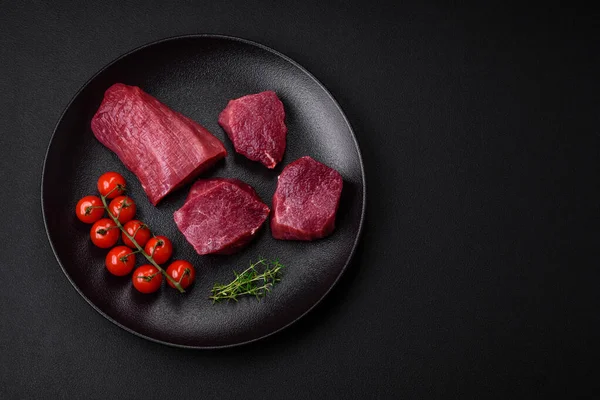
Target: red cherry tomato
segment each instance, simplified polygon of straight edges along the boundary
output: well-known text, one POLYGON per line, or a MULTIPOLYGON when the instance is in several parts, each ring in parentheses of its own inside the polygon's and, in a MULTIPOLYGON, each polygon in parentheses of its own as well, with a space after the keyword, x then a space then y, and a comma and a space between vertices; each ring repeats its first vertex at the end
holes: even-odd
MULTIPOLYGON (((137 243, 143 248, 146 244, 150 238, 151 233, 148 227, 139 220, 134 220, 127 222, 124 226, 124 228, 127 233, 134 238, 137 243)), ((135 249, 135 246, 123 232, 122 234, 122 240, 125 245, 135 249)))
POLYGON ((152 257, 157 264, 162 264, 166 262, 171 257, 173 250, 172 244, 170 240, 164 236, 157 236, 150 239, 146 244, 145 248, 145 252, 152 257))
POLYGON ((142 293, 154 293, 159 289, 162 282, 162 275, 157 268, 149 264, 138 267, 133 273, 132 278, 133 285, 136 289, 142 293))
POLYGON ((100 177, 97 183, 97 186, 99 193, 109 199, 112 199, 123 194, 126 190, 126 186, 125 179, 119 174, 115 172, 107 172, 100 177))
POLYGON ((136 211, 136 205, 134 201, 130 197, 126 196, 120 196, 113 199, 110 203, 108 207, 109 212, 119 220, 122 224, 132 220, 135 215, 136 211))
MULTIPOLYGON (((169 276, 170 276, 181 285, 184 290, 194 282, 196 273, 194 268, 191 263, 183 260, 176 260, 169 265, 166 271, 169 276)), ((168 285, 175 289, 175 285, 171 281, 167 279, 168 285)))
POLYGON ((83 222, 90 224, 95 222, 102 218, 104 214, 104 208, 102 202, 100 198, 96 196, 86 196, 81 199, 77 204, 76 209, 76 214, 78 219, 83 222))
POLYGON ((114 275, 119 276, 124 276, 130 273, 133 269, 135 265, 135 254, 132 254, 132 250, 128 247, 124 246, 117 246, 110 250, 107 255, 105 260, 105 264, 108 271, 114 275))
POLYGON ((90 231, 90 236, 92 241, 97 247, 104 248, 109 248, 115 245, 118 240, 119 236, 119 230, 113 220, 107 218, 103 218, 96 222, 92 227, 90 231))

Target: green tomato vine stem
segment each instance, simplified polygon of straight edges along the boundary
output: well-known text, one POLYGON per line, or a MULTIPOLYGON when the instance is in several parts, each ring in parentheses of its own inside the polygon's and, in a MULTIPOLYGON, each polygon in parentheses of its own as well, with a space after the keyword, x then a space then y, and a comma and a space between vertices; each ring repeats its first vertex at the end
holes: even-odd
MULTIPOLYGON (((100 196, 104 207, 108 214, 117 226, 123 233, 136 247, 139 252, 162 274, 165 278, 171 282, 180 293, 185 293, 185 291, 179 282, 178 282, 168 275, 164 269, 159 265, 155 262, 151 255, 149 255, 125 229, 118 219, 118 217, 115 217, 110 211, 107 204, 106 200, 106 196, 102 195, 100 196)), ((109 192, 107 195, 111 193, 109 192)))

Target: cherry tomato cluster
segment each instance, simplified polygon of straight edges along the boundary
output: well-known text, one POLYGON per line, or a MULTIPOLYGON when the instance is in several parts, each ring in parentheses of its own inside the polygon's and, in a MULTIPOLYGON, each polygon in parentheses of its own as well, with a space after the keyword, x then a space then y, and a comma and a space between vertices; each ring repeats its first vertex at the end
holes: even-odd
MULTIPOLYGON (((136 205, 132 198, 125 195, 126 185, 125 179, 119 174, 115 172, 107 172, 100 177, 97 184, 100 195, 105 199, 111 200, 106 210, 101 197, 95 196, 87 196, 78 201, 76 208, 76 214, 79 220, 88 224, 93 224, 90 233, 91 242, 98 247, 106 249, 112 248, 108 253, 105 260, 105 266, 110 273, 117 276, 125 276, 132 272, 135 266, 135 254, 141 252, 127 235, 131 237, 156 264, 164 264, 172 257, 173 249, 171 241, 166 236, 153 236, 147 225, 140 221, 134 219, 136 212, 136 205), (112 218, 104 218, 105 210, 122 225, 118 226, 112 218), (124 245, 115 246, 118 241, 120 236, 124 245)), ((161 271, 152 264, 146 264, 137 268, 132 275, 133 286, 142 293, 154 293, 160 288, 163 278, 161 271)), ((190 286, 195 280, 195 269, 189 262, 182 260, 175 260, 166 268, 166 273, 184 289, 190 286)), ((171 280, 167 279, 168 286, 176 287, 171 280)))

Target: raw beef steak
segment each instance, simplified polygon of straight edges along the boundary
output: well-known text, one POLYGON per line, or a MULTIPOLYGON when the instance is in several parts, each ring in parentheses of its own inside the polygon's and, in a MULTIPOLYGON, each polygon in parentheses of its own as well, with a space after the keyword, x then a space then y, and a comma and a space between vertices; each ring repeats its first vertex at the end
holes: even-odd
POLYGON ((252 187, 236 179, 218 178, 203 180, 198 180, 192 187, 184 205, 174 213, 174 219, 179 229, 194 248, 200 255, 211 254, 231 254, 239 250, 250 242, 269 215, 270 210, 260 199, 252 187))
POLYGON ((266 91, 256 94, 249 95, 230 101, 219 117, 219 123, 232 141, 237 152, 254 161, 259 161, 267 167, 272 169, 281 161, 286 147, 286 140, 287 128, 284 122, 285 114, 284 107, 274 91, 266 91))
POLYGON ((324 237, 332 233, 335 227, 335 219, 343 184, 343 179, 337 171, 309 157, 305 156, 286 166, 279 177, 276 191, 273 198, 273 214, 271 220, 271 229, 273 237, 277 239, 294 240, 312 240, 324 237))
POLYGON ((226 149, 220 141, 201 125, 164 105, 138 87, 117 83, 110 87, 105 93, 103 101, 91 122, 92 131, 100 142, 117 154, 126 167, 136 175, 152 204, 157 205, 164 196, 197 176, 227 154, 226 149))
POLYGON ((259 201, 262 201, 258 196, 253 188, 249 185, 240 180, 232 178, 213 178, 209 179, 201 179, 197 181, 193 184, 187 197, 186 202, 197 195, 202 193, 224 182, 228 182, 232 184, 237 185, 240 189, 245 191, 254 197, 259 201))

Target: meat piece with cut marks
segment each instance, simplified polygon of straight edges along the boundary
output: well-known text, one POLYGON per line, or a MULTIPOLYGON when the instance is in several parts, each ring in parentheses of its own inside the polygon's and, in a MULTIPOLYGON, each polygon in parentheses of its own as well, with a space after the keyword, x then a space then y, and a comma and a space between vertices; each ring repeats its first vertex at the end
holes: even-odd
POLYGON ((343 185, 343 179, 337 171, 309 157, 305 156, 286 166, 279 177, 276 191, 273 198, 273 213, 271 219, 271 230, 274 238, 288 240, 303 240, 308 241, 325 237, 332 233, 335 227, 335 220, 343 185))
POLYGON ((179 229, 194 248, 200 255, 211 254, 231 254, 237 252, 246 245, 256 236, 257 232, 269 215, 270 210, 260 199, 252 187, 237 179, 223 178, 204 179, 198 180, 192 187, 184 205, 174 213, 174 219, 179 229))
POLYGON ((218 121, 233 143, 236 151, 251 160, 260 162, 270 169, 274 168, 282 159, 286 148, 286 142, 287 128, 284 122, 285 116, 284 106, 274 91, 266 91, 256 94, 252 94, 230 101, 225 109, 220 113, 218 121))
POLYGON ((219 185, 224 182, 228 182, 237 186, 251 195, 260 202, 261 200, 258 196, 253 188, 249 185, 238 179, 232 178, 212 178, 210 179, 201 179, 195 182, 190 189, 187 197, 186 202, 197 195, 211 189, 215 186, 219 185))
POLYGON ((222 143, 206 129, 196 122, 171 109, 137 87, 118 83, 110 87, 105 93, 103 101, 91 122, 92 131, 100 142, 117 154, 126 167, 136 175, 152 204, 156 205, 169 193, 193 179, 227 154, 226 150, 222 143))

